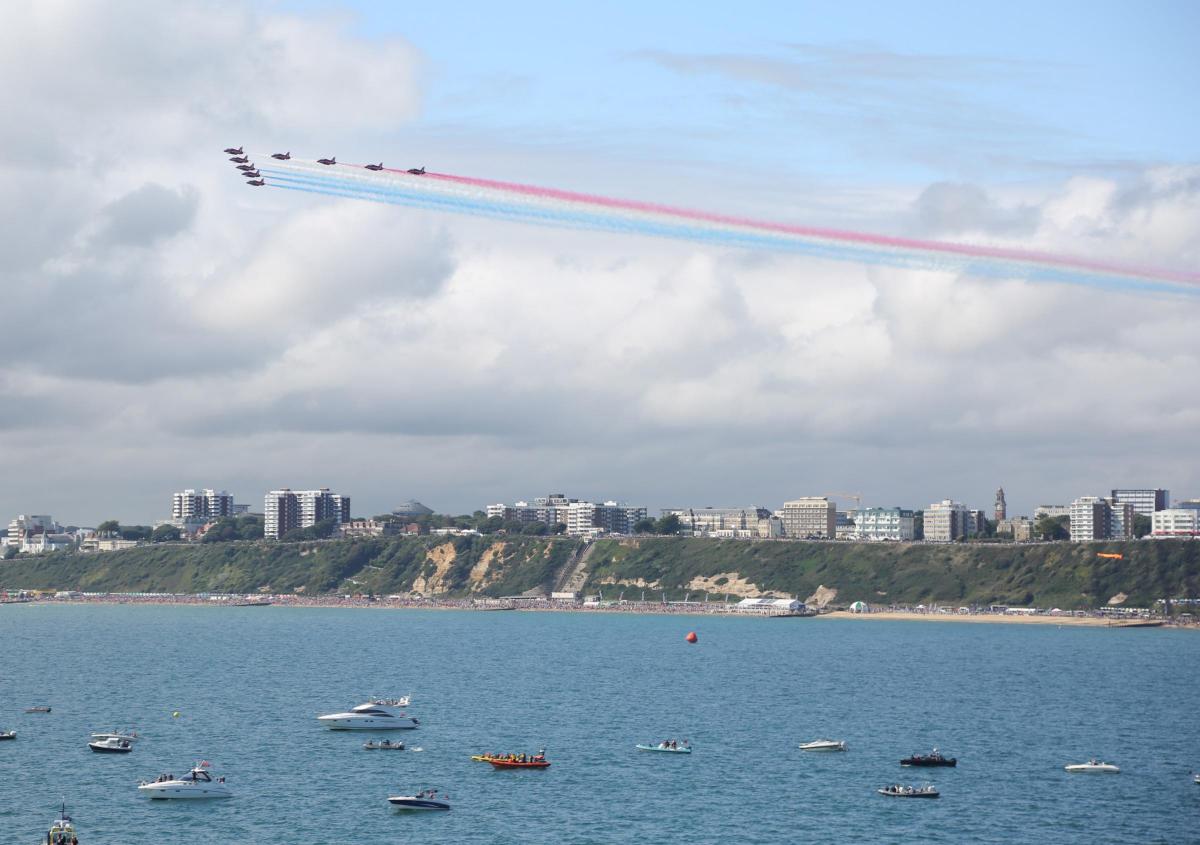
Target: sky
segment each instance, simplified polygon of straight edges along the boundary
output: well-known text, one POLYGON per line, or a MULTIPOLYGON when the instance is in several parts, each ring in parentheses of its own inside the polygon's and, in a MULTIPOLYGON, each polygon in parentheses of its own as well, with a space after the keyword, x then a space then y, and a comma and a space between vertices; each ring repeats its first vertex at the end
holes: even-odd
POLYGON ((1200 297, 941 269, 897 268, 601 232, 570 231, 243 186, 220 151, 226 146, 410 166, 817 226, 1044 251, 1193 272, 1200 266, 1200 58, 1193 47, 1200 11, 1194 3, 1012 3, 990 9, 947 3, 609 3, 587 8, 562 3, 179 2, 169 4, 38 2, 9 8, 0 42, 0 204, 0 292, 0 514, 49 513, 64 523, 149 522, 168 516, 170 493, 189 487, 223 487, 257 510, 267 489, 327 486, 352 497, 355 515, 379 514, 412 497, 448 513, 555 492, 659 507, 767 505, 806 495, 857 494, 865 505, 923 506, 949 497, 986 510, 1002 484, 1012 513, 1126 486, 1169 487, 1175 499, 1200 496, 1195 434, 1200 426, 1200 297))

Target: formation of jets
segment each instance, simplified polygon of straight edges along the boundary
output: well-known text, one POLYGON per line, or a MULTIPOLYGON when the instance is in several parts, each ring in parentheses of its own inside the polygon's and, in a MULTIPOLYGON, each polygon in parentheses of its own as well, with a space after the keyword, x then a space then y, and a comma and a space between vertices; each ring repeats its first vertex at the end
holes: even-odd
MULTIPOLYGON (((228 147, 223 151, 231 156, 230 161, 236 165, 240 175, 247 179, 247 184, 253 186, 262 186, 266 184, 263 176, 245 153, 242 147, 228 147)), ((332 166, 338 164, 335 157, 319 158, 316 163, 327 166, 332 166)), ((291 159, 290 151, 286 152, 270 154, 272 159, 286 161, 291 159)), ((365 169, 378 172, 384 170, 384 164, 380 163, 363 165, 365 169)), ((424 175, 426 171, 425 166, 418 168, 410 168, 404 172, 413 175, 424 175)))

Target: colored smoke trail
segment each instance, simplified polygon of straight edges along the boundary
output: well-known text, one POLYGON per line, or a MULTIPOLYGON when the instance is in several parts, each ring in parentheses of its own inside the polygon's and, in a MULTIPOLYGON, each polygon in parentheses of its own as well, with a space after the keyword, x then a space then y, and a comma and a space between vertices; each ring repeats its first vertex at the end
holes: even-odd
POLYGON ((368 171, 356 165, 325 166, 293 159, 262 167, 270 185, 299 191, 524 222, 543 226, 616 232, 701 242, 721 246, 789 252, 836 260, 915 268, 964 270, 979 275, 1020 277, 1179 292, 1187 285, 1200 286, 1200 274, 1140 267, 1033 251, 932 241, 786 224, 529 185, 441 173, 411 174, 401 170, 368 171))

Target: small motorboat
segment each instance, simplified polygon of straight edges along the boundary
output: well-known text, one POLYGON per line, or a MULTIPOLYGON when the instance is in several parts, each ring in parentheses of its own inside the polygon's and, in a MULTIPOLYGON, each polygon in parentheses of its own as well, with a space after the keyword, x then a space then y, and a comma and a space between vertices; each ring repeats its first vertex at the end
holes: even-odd
POLYGON ((903 785, 897 784, 883 787, 876 790, 879 794, 891 797, 914 798, 940 798, 940 793, 933 785, 917 786, 903 785))
POLYGON ((50 713, 52 709, 51 706, 45 705, 38 705, 25 708, 24 713, 50 713))
POLYGON ((1065 771, 1073 773, 1120 773, 1120 767, 1093 758, 1086 763, 1076 764, 1069 764, 1064 767, 1065 771))
POLYGON ((415 795, 409 796, 398 795, 388 797, 388 802, 399 810, 414 811, 447 811, 451 809, 448 800, 448 796, 444 794, 438 800, 436 790, 427 789, 419 792, 415 795))
POLYGON ((126 739, 119 739, 113 736, 109 736, 102 739, 94 741, 88 743, 88 747, 94 752, 99 753, 122 754, 130 753, 133 749, 133 743, 126 739))
POLYGON ((900 765, 904 767, 956 767, 957 763, 956 758, 947 758, 935 747, 929 755, 922 755, 914 754, 907 758, 901 760, 900 765))
POLYGON ((131 743, 135 742, 141 738, 136 731, 129 730, 124 732, 115 731, 111 732, 95 732, 90 735, 91 741, 102 741, 111 738, 131 743))
POLYGON ((152 799, 211 799, 232 797, 232 793, 225 784, 225 777, 213 778, 208 771, 209 764, 205 761, 201 761, 192 768, 187 775, 177 778, 169 774, 160 775, 155 781, 144 781, 138 785, 138 791, 152 799))
POLYGON ((498 769, 543 769, 552 765, 545 759, 544 751, 540 751, 535 755, 511 755, 503 757, 488 757, 486 761, 498 769))
POLYGON ((402 741, 394 742, 386 739, 379 741, 369 741, 363 744, 364 750, 405 750, 405 745, 402 741))
POLYGON ((60 812, 60 817, 52 823, 44 839, 39 840, 39 845, 69 845, 69 843, 78 843, 72 819, 65 812, 65 801, 60 812))
POLYGON ((842 741, 823 739, 800 744, 799 749, 803 751, 816 752, 842 752, 846 750, 846 743, 842 741))
POLYGON ((0 731, 0 741, 11 740, 16 740, 16 731, 0 731))
POLYGON ((688 754, 692 753, 692 749, 686 739, 681 743, 676 743, 673 741, 664 741, 656 745, 648 744, 636 744, 634 748, 645 751, 684 754, 688 754))
POLYGON ((1193 774, 1193 780, 1195 784, 1200 785, 1200 774, 1193 774))

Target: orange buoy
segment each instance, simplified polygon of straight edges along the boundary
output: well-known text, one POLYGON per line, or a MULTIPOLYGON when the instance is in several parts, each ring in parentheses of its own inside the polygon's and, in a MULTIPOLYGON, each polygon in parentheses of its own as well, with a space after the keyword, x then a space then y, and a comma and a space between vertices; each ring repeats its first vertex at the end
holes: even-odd
POLYGON ((687 634, 685 638, 688 643, 694 644, 698 642, 698 635, 693 631, 687 634))

